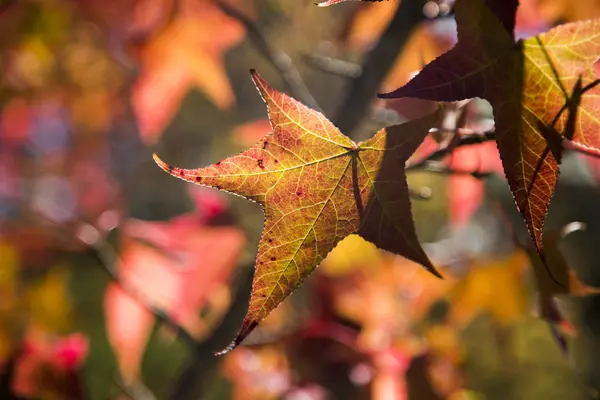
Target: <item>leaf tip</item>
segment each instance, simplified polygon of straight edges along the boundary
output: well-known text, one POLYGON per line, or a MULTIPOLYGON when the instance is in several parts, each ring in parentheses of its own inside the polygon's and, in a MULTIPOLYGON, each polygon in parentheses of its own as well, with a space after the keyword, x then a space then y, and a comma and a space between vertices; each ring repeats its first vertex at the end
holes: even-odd
POLYGON ((237 341, 237 339, 236 339, 227 346, 227 347, 220 351, 214 352, 214 356, 221 356, 225 355, 235 349, 239 343, 237 341))
POLYGON ((214 353, 215 356, 221 356, 226 354, 238 347, 251 332, 258 326, 259 322, 256 320, 247 316, 246 317, 242 325, 242 327, 235 338, 227 347, 220 351, 214 353))
POLYGON ((441 274, 434 266, 429 257, 425 256, 425 260, 419 260, 418 263, 422 265, 427 271, 431 273, 436 277, 443 280, 444 278, 441 274))
POLYGON ((250 69, 249 71, 253 81, 258 88, 260 89, 261 86, 266 85, 266 82, 255 69, 250 69))
POLYGON ((264 102, 268 105, 269 103, 269 99, 273 94, 277 93, 268 83, 265 79, 263 79, 257 71, 251 68, 250 72, 252 79, 264 102))
POLYGON ((432 265, 431 265, 427 267, 427 270, 433 274, 433 275, 442 280, 444 280, 444 278, 441 274, 441 273, 436 270, 432 265))
POLYGON ((398 92, 398 90, 396 90, 391 92, 385 93, 378 93, 376 94, 377 98, 384 99, 392 99, 402 97, 397 95, 396 92, 398 92))
POLYGON ((160 158, 157 154, 158 153, 154 153, 153 156, 153 158, 156 164, 167 173, 172 174, 173 168, 173 167, 168 164, 161 159, 160 158))

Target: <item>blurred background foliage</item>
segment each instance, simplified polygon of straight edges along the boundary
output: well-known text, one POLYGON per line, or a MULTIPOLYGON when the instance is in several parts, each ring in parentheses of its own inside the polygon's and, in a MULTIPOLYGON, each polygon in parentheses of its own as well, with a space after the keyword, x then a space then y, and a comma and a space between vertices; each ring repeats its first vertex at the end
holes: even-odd
MULTIPOLYGON (((455 149, 436 171, 416 169, 409 173, 415 221, 427 251, 446 277, 440 281, 405 259, 382 252, 354 235, 343 241, 302 288, 272 314, 242 347, 222 357, 212 356, 233 338, 247 307, 255 249, 262 227, 262 213, 256 205, 215 190, 188 185, 161 172, 151 160, 154 151, 177 166, 196 167, 211 164, 254 143, 269 130, 263 103, 248 77, 248 68, 255 68, 274 85, 343 122, 348 103, 366 110, 346 134, 362 140, 379 128, 421 115, 431 104, 406 100, 385 101, 356 97, 343 104, 350 87, 375 79, 373 90, 390 91, 405 82, 424 65, 451 47, 456 40, 450 2, 424 1, 413 31, 402 43, 380 44, 400 15, 400 1, 343 4, 323 10, 310 1, 192 0, 1 0, 0 5, 0 399, 381 399, 595 399, 600 388, 598 290, 600 279, 595 259, 600 230, 600 162, 574 154, 567 156, 547 225, 546 238, 552 272, 562 282, 558 286, 538 262, 503 177, 493 142, 455 149), (367 63, 372 54, 384 54, 373 63, 386 66, 379 81, 367 63)), ((599 0, 521 0, 516 33, 522 38, 561 23, 600 16, 599 0)), ((439 128, 418 151, 414 159, 430 154, 463 130, 482 133, 494 127, 489 104, 476 100, 449 107, 439 128)))

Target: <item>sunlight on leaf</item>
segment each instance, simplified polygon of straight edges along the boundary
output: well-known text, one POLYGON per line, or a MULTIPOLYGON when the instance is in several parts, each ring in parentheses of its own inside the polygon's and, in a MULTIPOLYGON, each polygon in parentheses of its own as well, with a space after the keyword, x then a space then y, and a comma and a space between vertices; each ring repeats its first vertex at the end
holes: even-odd
POLYGON ((599 20, 564 25, 515 45, 513 35, 517 0, 457 0, 455 8, 459 41, 455 47, 429 64, 407 84, 393 92, 379 96, 385 98, 412 97, 429 100, 450 101, 479 97, 489 100, 494 108, 498 146, 507 178, 519 209, 526 222, 538 253, 543 257, 542 231, 551 198, 555 188, 560 160, 548 146, 546 133, 550 130, 572 138, 574 145, 597 151, 600 147, 599 123, 595 116, 598 109, 596 98, 600 90, 597 86, 583 94, 576 116, 562 108, 573 93, 579 79, 584 87, 597 79, 591 67, 600 52, 600 43, 597 39, 600 28, 599 20), (573 131, 569 133, 569 120, 575 121, 573 131))
POLYGON ((348 235, 356 233, 381 248, 401 255, 420 264, 437 275, 436 271, 419 244, 414 228, 404 168, 405 162, 424 139, 436 115, 381 130, 369 140, 357 144, 345 136, 324 116, 270 87, 256 72, 252 71, 252 77, 267 106, 273 132, 265 136, 261 142, 242 153, 205 168, 190 170, 173 167, 154 156, 158 165, 171 175, 190 182, 214 187, 238 194, 262 205, 266 220, 256 260, 256 270, 249 310, 238 335, 230 349, 238 345, 260 322, 301 284, 339 242, 348 235))

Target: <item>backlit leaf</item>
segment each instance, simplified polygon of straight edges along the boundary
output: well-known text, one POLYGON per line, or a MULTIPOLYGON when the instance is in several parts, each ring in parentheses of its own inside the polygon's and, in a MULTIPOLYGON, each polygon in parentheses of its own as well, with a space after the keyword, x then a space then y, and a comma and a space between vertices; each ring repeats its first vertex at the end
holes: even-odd
POLYGON ((186 181, 218 188, 240 195, 261 204, 266 218, 256 260, 256 269, 249 309, 239 333, 230 349, 237 345, 274 309, 300 285, 342 239, 351 234, 357 234, 381 248, 401 255, 422 265, 432 272, 438 274, 418 242, 413 223, 404 166, 407 159, 424 139, 437 115, 433 115, 401 125, 381 130, 367 141, 357 144, 343 134, 321 114, 270 87, 256 72, 252 71, 252 77, 267 106, 273 131, 265 136, 259 143, 242 153, 205 168, 195 169, 183 169, 170 166, 155 156, 157 164, 170 174, 186 181))
POLYGON ((515 44, 513 32, 517 0, 457 0, 455 8, 459 41, 455 47, 428 65, 406 85, 391 93, 379 95, 384 98, 410 97, 440 101, 453 101, 477 97, 488 99, 494 108, 498 146, 506 176, 518 207, 527 224, 538 253, 543 256, 542 229, 559 172, 560 154, 548 143, 548 138, 560 139, 559 134, 572 140, 574 145, 593 152, 600 148, 599 121, 595 116, 598 108, 596 101, 600 89, 593 87, 581 96, 577 114, 563 109, 567 100, 596 79, 592 66, 600 53, 600 21, 596 20, 560 26, 548 32, 515 44))

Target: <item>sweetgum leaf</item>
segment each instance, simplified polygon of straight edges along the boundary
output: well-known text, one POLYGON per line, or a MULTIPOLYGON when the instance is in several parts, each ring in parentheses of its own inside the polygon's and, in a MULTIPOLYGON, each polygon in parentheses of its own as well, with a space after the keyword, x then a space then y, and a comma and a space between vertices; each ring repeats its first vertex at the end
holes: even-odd
POLYGON ((562 138, 571 139, 574 146, 590 152, 597 152, 600 147, 600 121, 596 116, 600 105, 596 99, 600 95, 593 69, 594 62, 600 53, 600 21, 596 20, 563 25, 537 36, 515 43, 513 38, 514 18, 517 6, 517 0, 458 0, 455 6, 458 34, 458 45, 428 65, 406 85, 390 93, 378 95, 383 98, 411 97, 439 101, 453 101, 476 97, 485 98, 493 105, 496 124, 497 142, 505 173, 517 205, 527 225, 538 252, 543 257, 542 230, 559 171, 562 138))
POLYGON ((358 234, 380 248, 403 256, 422 265, 434 274, 439 276, 418 242, 414 227, 404 167, 406 161, 424 139, 435 120, 435 114, 401 125, 381 130, 367 141, 357 144, 343 134, 320 113, 273 89, 256 72, 252 71, 253 80, 267 105, 269 118, 273 131, 265 136, 259 143, 238 155, 228 158, 209 167, 197 169, 182 169, 170 166, 154 155, 159 166, 172 175, 190 182, 214 187, 234 193, 259 203, 264 209, 265 223, 256 258, 256 269, 248 313, 235 340, 225 352, 234 348, 274 309, 300 285, 342 239, 351 234, 358 234))

